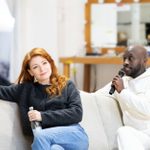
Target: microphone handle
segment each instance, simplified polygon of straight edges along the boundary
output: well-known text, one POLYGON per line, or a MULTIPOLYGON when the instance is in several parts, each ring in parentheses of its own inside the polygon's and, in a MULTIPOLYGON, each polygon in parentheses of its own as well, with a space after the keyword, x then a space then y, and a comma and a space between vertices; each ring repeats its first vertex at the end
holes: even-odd
POLYGON ((110 88, 109 94, 112 95, 115 91, 115 86, 113 85, 111 85, 111 90, 110 88))

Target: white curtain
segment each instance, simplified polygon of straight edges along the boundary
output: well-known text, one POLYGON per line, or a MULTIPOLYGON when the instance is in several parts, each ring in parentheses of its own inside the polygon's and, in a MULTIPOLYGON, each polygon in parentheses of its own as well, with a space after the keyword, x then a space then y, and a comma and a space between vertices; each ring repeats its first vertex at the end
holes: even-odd
POLYGON ((6 0, 7 4, 9 8, 9 12, 10 11, 12 16, 15 17, 15 12, 16 0, 6 0))
MULTIPOLYGON (((16 36, 16 21, 15 23, 14 28, 12 32, 10 47, 10 70, 9 77, 11 82, 15 82, 13 80, 13 73, 15 72, 17 65, 16 66, 14 69, 14 60, 16 59, 17 61, 17 55, 14 55, 17 53, 17 49, 16 46, 17 48, 15 41, 17 41, 16 38, 17 38, 16 36), (15 59, 14 58, 15 56, 15 59)), ((17 17, 16 12, 17 12, 16 10, 17 6, 16 8, 17 4, 16 6, 17 3, 17 0, 6 0, 7 4, 7 5, 12 16, 14 17, 15 21, 17 20, 16 17, 17 19, 16 15, 17 17)))
POLYGON ((7 4, 5 0, 0 0, 0 21, 1 19, 0 24, 0 31, 3 32, 10 32, 12 30, 14 23, 14 18, 12 16, 12 14, 11 14, 7 4))
POLYGON ((6 0, 0 0, 0 42, 1 40, 0 47, 0 53, 1 51, 0 60, 1 63, 0 66, 1 69, 0 70, 1 76, 4 76, 4 78, 8 78, 9 74, 10 53, 11 49, 12 34, 14 25, 14 18, 11 11, 10 10, 10 6, 9 8, 6 0))
POLYGON ((15 82, 19 74, 21 63, 20 65, 21 59, 21 55, 22 47, 25 45, 20 41, 22 41, 24 36, 25 30, 23 29, 24 21, 25 11, 26 1, 24 0, 7 0, 7 3, 10 11, 12 15, 15 19, 14 30, 13 30, 11 46, 10 59, 10 80, 11 82, 15 82))

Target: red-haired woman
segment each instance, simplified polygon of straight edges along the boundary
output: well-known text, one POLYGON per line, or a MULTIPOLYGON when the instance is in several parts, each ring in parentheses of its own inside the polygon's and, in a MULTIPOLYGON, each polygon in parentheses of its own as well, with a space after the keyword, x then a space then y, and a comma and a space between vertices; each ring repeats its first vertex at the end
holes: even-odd
POLYGON ((32 146, 32 150, 88 150, 88 137, 83 128, 78 124, 82 119, 82 115, 83 113, 80 96, 79 92, 72 81, 68 80, 65 76, 59 75, 53 59, 51 57, 43 48, 35 48, 28 52, 23 61, 21 72, 18 79, 17 84, 13 84, 9 86, 0 86, 0 98, 6 100, 10 101, 17 102, 19 106, 21 115, 21 119, 24 133, 30 135, 34 135, 32 146), (41 123, 42 129, 36 131, 32 134, 30 123, 32 121, 37 121, 41 123), (33 106, 34 110, 29 111, 29 107, 33 106))

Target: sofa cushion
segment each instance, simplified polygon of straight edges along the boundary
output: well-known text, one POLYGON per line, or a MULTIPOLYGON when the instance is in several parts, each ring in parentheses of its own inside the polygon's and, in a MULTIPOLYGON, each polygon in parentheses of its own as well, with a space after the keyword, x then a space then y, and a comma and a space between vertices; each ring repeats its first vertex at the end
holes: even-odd
POLYGON ((96 103, 95 97, 92 93, 88 93, 81 91, 80 90, 81 99, 83 107, 83 119, 81 123, 82 127, 84 128, 88 135, 89 139, 89 150, 107 150, 108 148, 107 138, 105 134, 105 129, 104 131, 103 123, 99 114, 99 110, 96 103))
POLYGON ((0 101, 0 115, 1 113, 0 122, 0 149, 7 150, 30 150, 31 139, 29 137, 25 137, 22 132, 20 121, 19 119, 18 106, 16 103, 8 102, 1 100, 0 101))

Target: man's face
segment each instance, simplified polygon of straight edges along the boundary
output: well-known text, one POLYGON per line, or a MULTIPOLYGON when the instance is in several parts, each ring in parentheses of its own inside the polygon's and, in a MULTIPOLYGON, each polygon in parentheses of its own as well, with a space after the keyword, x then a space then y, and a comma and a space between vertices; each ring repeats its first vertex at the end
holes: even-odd
POLYGON ((145 64, 144 57, 139 52, 135 50, 130 50, 132 51, 126 51, 123 57, 123 63, 124 61, 123 66, 123 68, 127 76, 130 76, 134 78, 138 76, 144 72, 143 70, 145 70, 145 64))

